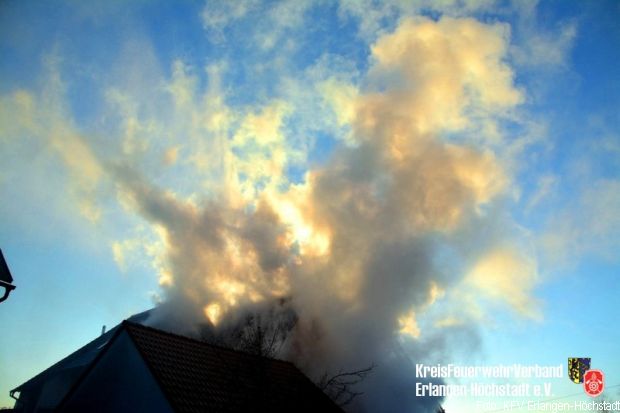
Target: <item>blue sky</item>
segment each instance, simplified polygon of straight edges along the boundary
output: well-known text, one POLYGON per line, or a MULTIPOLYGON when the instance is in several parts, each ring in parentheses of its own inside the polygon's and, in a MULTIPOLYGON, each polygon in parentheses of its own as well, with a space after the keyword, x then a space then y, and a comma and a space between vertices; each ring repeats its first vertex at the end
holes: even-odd
MULTIPOLYGON (((438 363, 565 363, 569 356, 585 356, 606 373, 608 386, 620 384, 615 299, 619 292, 620 176, 620 5, 617 1, 465 2, 292 1, 248 2, 2 2, 0 10, 0 244, 18 287, 1 307, 0 405, 12 404, 7 392, 122 319, 163 302, 191 323, 208 319, 215 323, 244 306, 284 295, 291 297, 302 320, 319 320, 325 332, 325 343, 291 358, 303 366, 309 359, 333 368, 335 359, 349 365, 384 357, 395 341, 403 344, 411 359, 438 363), (350 354, 358 345, 339 335, 339 330, 372 343, 357 359, 350 354)), ((448 411, 477 411, 461 399, 447 400, 448 411)), ((577 388, 567 381, 557 386, 557 396, 575 393, 577 388)), ((381 406, 381 393, 368 406, 381 406)))

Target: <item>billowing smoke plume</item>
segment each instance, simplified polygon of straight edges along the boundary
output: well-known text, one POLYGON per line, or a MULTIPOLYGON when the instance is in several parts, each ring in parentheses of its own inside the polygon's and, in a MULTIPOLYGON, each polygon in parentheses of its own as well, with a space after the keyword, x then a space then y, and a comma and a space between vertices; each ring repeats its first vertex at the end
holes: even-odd
POLYGON ((475 323, 485 318, 475 296, 505 301, 517 311, 536 313, 529 294, 536 276, 523 251, 497 228, 502 219, 501 202, 508 192, 511 171, 503 165, 498 149, 506 142, 499 125, 523 99, 505 59, 508 45, 507 30, 503 25, 485 25, 474 20, 444 18, 438 21, 420 18, 403 20, 393 32, 378 39, 371 48, 371 66, 361 88, 334 79, 325 89, 325 101, 333 106, 340 122, 350 127, 350 135, 324 162, 306 171, 302 182, 294 184, 282 178, 282 153, 273 149, 283 133, 277 120, 297 109, 277 104, 243 123, 234 138, 222 143, 231 157, 245 147, 268 151, 267 158, 234 162, 225 157, 220 189, 191 202, 151 183, 141 172, 121 163, 111 166, 126 202, 157 228, 166 249, 162 270, 163 302, 150 322, 196 332, 201 324, 210 323, 216 329, 228 327, 236 315, 280 301, 295 321, 278 356, 292 360, 312 377, 376 366, 358 390, 366 393, 348 407, 354 411, 432 411, 438 401, 415 397, 414 362, 430 362, 475 338, 475 323), (503 263, 514 271, 502 277, 503 263), (514 279, 522 277, 517 288, 514 279))

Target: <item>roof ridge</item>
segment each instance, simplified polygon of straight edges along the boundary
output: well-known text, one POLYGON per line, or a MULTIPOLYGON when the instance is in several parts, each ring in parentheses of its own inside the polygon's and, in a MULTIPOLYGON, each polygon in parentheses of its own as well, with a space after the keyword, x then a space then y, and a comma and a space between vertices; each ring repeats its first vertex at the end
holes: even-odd
POLYGON ((292 365, 294 368, 299 369, 293 362, 277 358, 269 357, 262 355, 253 354, 249 352, 235 349, 221 345, 215 344, 187 336, 141 324, 126 320, 125 320, 120 324, 125 327, 135 328, 145 330, 149 330, 155 333, 169 336, 194 343, 199 345, 206 346, 225 351, 233 353, 237 353, 256 358, 259 358, 292 365))

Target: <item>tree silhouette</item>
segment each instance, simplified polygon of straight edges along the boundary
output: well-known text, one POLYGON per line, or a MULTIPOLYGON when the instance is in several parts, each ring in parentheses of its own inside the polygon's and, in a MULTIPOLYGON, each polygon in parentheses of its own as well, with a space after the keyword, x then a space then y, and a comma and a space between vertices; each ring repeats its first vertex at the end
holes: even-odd
MULTIPOLYGON (((241 315, 237 314, 234 319, 223 320, 216 326, 209 323, 203 324, 200 329, 200 338, 209 343, 260 356, 272 358, 278 358, 291 333, 296 326, 298 320, 296 312, 290 306, 290 299, 283 298, 273 302, 272 305, 259 308, 248 309, 241 315)), ((358 370, 340 371, 335 374, 324 373, 316 384, 320 388, 336 403, 341 406, 348 404, 364 392, 356 391, 356 386, 364 380, 374 369, 374 364, 358 370)))
POLYGON ((288 305, 288 300, 280 299, 274 305, 254 311, 250 310, 233 320, 225 320, 222 325, 214 326, 210 324, 204 324, 200 330, 201 340, 211 343, 256 355, 274 358, 278 356, 290 333, 297 323, 297 315, 288 305))
POLYGON ((374 369, 374 365, 369 365, 371 366, 359 370, 344 372, 340 372, 331 376, 327 373, 324 374, 317 384, 334 402, 343 407, 353 401, 353 399, 363 394, 363 392, 355 391, 355 386, 362 382, 372 371, 374 369))

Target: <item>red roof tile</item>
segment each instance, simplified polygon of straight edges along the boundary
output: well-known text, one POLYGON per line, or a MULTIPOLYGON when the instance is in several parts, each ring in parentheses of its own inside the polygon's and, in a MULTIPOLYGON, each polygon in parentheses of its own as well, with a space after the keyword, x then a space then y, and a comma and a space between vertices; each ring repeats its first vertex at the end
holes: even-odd
POLYGON ((292 363, 253 355, 216 346, 204 342, 124 321, 123 326, 127 331, 176 412, 343 412, 329 398, 295 367, 292 363))

